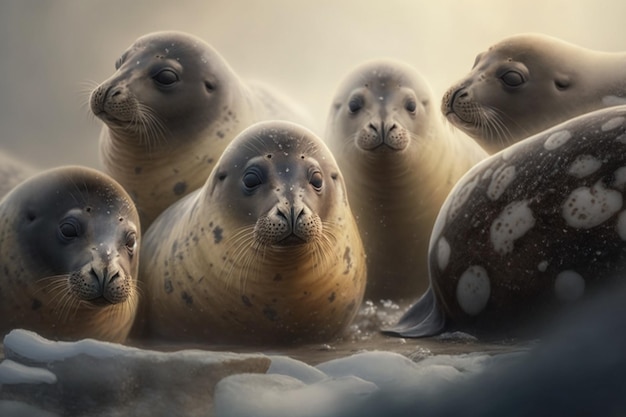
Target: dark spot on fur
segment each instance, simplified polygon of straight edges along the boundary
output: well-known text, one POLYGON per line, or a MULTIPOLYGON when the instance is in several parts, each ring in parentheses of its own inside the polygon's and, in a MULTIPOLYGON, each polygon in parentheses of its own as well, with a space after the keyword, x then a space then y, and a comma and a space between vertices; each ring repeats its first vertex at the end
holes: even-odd
POLYGON ((275 310, 268 306, 265 306, 264 310, 263 308, 263 313, 265 317, 271 321, 275 321, 277 318, 278 314, 275 310))
POLYGON ((346 269, 344 270, 343 274, 346 275, 349 273, 352 268, 352 263, 350 247, 346 247, 343 257, 344 261, 346 265, 346 269))
POLYGON ((214 161, 214 159, 212 158, 208 158, 207 161, 208 164, 212 164, 214 161))
POLYGON ((143 169, 142 167, 138 166, 136 166, 134 170, 135 174, 137 175, 141 173, 143 169))
POLYGON ((216 226, 213 230, 214 241, 217 245, 218 244, 222 241, 223 237, 222 233, 223 231, 223 229, 218 226, 216 226))
POLYGON ((278 273, 274 276, 273 281, 282 281, 283 278, 281 274, 278 273))
POLYGON ((243 304, 247 306, 248 307, 252 307, 252 304, 248 297, 246 295, 242 295, 242 300, 243 304))
POLYGON ((328 296, 329 303, 332 303, 336 298, 336 293, 334 292, 333 291, 329 297, 328 296))
POLYGON ((168 279, 164 281, 164 291, 168 294, 172 293, 173 291, 173 286, 171 280, 168 279))
POLYGON ((178 182, 174 185, 173 190, 174 194, 179 196, 184 194, 187 188, 187 186, 186 182, 182 181, 180 182, 178 182))
POLYGON ((185 292, 183 292, 181 296, 181 297, 185 302, 187 305, 191 305, 193 304, 193 300, 192 296, 185 292))
POLYGON ((37 310, 42 307, 42 303, 41 301, 37 299, 33 299, 31 308, 33 309, 31 310, 37 310))
POLYGON ((216 134, 220 139, 223 139, 225 136, 223 132, 221 131, 217 131, 216 134))

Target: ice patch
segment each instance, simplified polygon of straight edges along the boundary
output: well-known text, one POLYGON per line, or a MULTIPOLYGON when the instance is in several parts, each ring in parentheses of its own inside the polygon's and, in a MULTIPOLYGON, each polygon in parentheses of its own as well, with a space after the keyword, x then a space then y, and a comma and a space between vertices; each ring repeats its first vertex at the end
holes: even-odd
POLYGON ((461 308, 466 314, 474 316, 478 314, 485 308, 490 296, 490 282, 486 270, 481 266, 473 265, 468 268, 461 276, 457 284, 456 293, 457 300, 461 308))
POLYGON ((575 228, 589 229, 601 224, 607 220, 621 209, 623 201, 622 194, 617 191, 608 189, 604 187, 603 183, 600 181, 590 188, 586 187, 581 187, 574 190, 565 201, 562 207, 562 214, 568 225, 575 228))
POLYGON ((604 132, 608 132, 607 131, 613 130, 623 125, 626 119, 622 116, 620 116, 611 119, 603 124, 600 129, 604 132))
POLYGON ((451 251, 450 245, 444 237, 441 237, 438 242, 437 249, 437 258, 438 264, 440 271, 444 271, 448 265, 451 251))
POLYGON ((556 297, 561 301, 574 301, 580 298, 584 294, 585 288, 585 280, 581 275, 574 271, 570 270, 566 270, 557 275, 554 286, 556 297))
POLYGON ((547 150, 554 150, 565 144, 570 138, 571 140, 572 135, 568 130, 562 130, 564 131, 559 131, 552 134, 548 137, 544 144, 544 148, 547 150))
POLYGON ((619 167, 614 173, 614 180, 612 184, 611 185, 617 188, 619 188, 623 189, 626 184, 626 167, 619 167))
POLYGON ((621 105, 626 104, 626 98, 612 95, 608 95, 610 96, 605 96, 602 98, 602 102, 604 106, 608 107, 621 105))
POLYGON ((535 219, 531 210, 528 206, 528 201, 517 201, 511 203, 505 207, 503 211, 493 222, 490 229, 490 238, 495 251, 502 256, 513 251, 515 240, 521 237, 531 229, 535 224, 535 219))
POLYGON ((297 379, 305 383, 313 383, 321 381, 327 377, 325 374, 314 367, 300 361, 291 358, 287 356, 270 356, 271 364, 266 374, 277 374, 288 375, 297 379))
POLYGON ((579 155, 570 166, 568 172, 571 175, 578 178, 583 178, 597 171, 602 165, 602 161, 601 161, 590 155, 579 155))
POLYGON ((516 172, 515 166, 506 166, 508 167, 501 166, 496 170, 488 187, 487 191, 487 195, 490 199, 494 201, 498 199, 512 182, 514 180, 516 172))
POLYGON ((376 385, 358 378, 350 376, 333 379, 329 378, 313 384, 307 385, 295 378, 284 375, 269 375, 239 374, 222 379, 215 388, 214 412, 216 417, 241 417, 246 416, 265 417, 284 417, 301 416, 306 417, 336 415, 344 414, 348 409, 377 391, 376 385))
POLYGON ((452 220, 456 217, 458 213, 469 198, 472 192, 478 183, 480 178, 479 175, 475 175, 472 179, 469 180, 451 196, 452 200, 449 212, 448 213, 448 219, 452 220))
POLYGON ((4 384, 37 384, 42 383, 49 384, 53 384, 57 382, 56 376, 51 372, 46 369, 30 367, 20 364, 11 360, 6 359, 0 363, 0 386, 4 384))

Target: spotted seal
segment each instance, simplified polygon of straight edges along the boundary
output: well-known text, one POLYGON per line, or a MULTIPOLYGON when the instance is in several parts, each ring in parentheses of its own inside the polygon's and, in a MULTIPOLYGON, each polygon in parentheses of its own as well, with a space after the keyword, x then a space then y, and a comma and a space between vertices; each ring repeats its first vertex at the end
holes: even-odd
POLYGON ((331 153, 322 141, 304 127, 285 121, 269 121, 256 124, 243 131, 226 149, 203 187, 171 206, 159 216, 145 234, 142 248, 141 281, 145 294, 145 330, 150 337, 178 341, 222 343, 282 344, 330 341, 353 320, 362 300, 366 278, 365 255, 356 225, 347 200, 343 178, 331 153))
POLYGON ((161 211, 205 182, 215 163, 232 138, 250 124, 263 119, 287 119, 306 124, 308 116, 295 104, 263 84, 247 82, 238 77, 221 55, 203 40, 183 32, 153 32, 139 38, 127 49, 116 63, 116 72, 92 91, 90 98, 91 112, 104 122, 100 137, 100 154, 105 170, 128 190, 136 203, 143 227, 147 228, 161 211))
POLYGON ((339 85, 328 115, 325 139, 336 158, 345 178, 350 202, 366 249, 368 268, 368 283, 365 297, 377 301, 381 299, 412 300, 428 287, 427 255, 429 235, 440 207, 455 182, 471 167, 487 155, 473 140, 450 127, 433 104, 435 99, 428 83, 414 68, 405 63, 386 58, 366 62, 353 69, 339 85))
POLYGON ((15 327, 33 330, 48 338, 61 339, 93 338, 118 342, 124 341, 131 328, 137 305, 137 291, 139 222, 138 215, 130 197, 119 184, 107 175, 92 169, 75 166, 64 166, 37 174, 17 186, 0 201, 0 333, 4 334, 15 327))
POLYGON ((442 111, 453 124, 473 137, 486 149, 492 153, 520 140, 574 117, 597 109, 626 103, 626 53, 607 53, 588 49, 545 35, 531 33, 515 35, 504 39, 477 56, 471 72, 447 91, 442 100, 442 111))
POLYGON ((486 335, 518 335, 534 331, 545 316, 595 291, 611 281, 608 277, 622 274, 626 268, 626 213, 623 196, 626 189, 626 106, 616 106, 582 115, 518 143, 494 155, 476 166, 459 181, 442 207, 431 236, 429 255, 431 288, 407 313, 390 333, 407 337, 427 336, 454 327, 486 335))

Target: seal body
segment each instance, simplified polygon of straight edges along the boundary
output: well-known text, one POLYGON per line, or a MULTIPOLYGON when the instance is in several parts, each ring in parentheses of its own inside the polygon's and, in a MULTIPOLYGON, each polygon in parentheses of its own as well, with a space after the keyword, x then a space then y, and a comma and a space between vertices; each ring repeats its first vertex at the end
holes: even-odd
POLYGON ((93 91, 90 98, 91 111, 105 123, 100 136, 100 155, 106 171, 127 189, 136 203, 145 229, 161 211, 205 182, 213 166, 231 139, 242 130, 254 122, 266 119, 286 119, 304 122, 307 116, 292 103, 261 84, 249 84, 239 78, 217 51, 197 37, 181 32, 156 32, 140 37, 124 53, 116 64, 116 72, 93 91))
POLYGON ((361 303, 365 286, 366 271, 363 247, 346 196, 343 179, 330 152, 322 141, 304 128, 288 122, 273 121, 256 124, 242 132, 227 148, 203 187, 176 203, 159 216, 146 233, 142 248, 141 281, 145 289, 147 330, 151 337, 177 341, 223 343, 283 344, 328 341, 337 336, 351 322, 361 303))
POLYGON ((548 315, 604 286, 614 277, 621 278, 626 268, 626 213, 623 196, 626 189, 626 106, 616 106, 580 116, 518 143, 480 163, 464 176, 455 187, 441 210, 432 234, 429 253, 431 289, 406 315, 392 332, 407 337, 434 334, 450 326, 486 335, 524 335, 534 331, 548 315))
POLYGON ((345 177, 350 202, 366 249, 368 269, 367 299, 409 300, 423 292, 428 286, 427 255, 429 236, 440 206, 456 181, 471 167, 487 155, 472 139, 453 130, 438 112, 430 86, 415 69, 404 63, 391 60, 381 59, 360 64, 342 81, 334 98, 328 117, 325 138, 345 177))
POLYGON ((138 301, 136 287, 138 260, 139 219, 132 200, 119 184, 107 175, 92 169, 74 166, 66 166, 43 172, 28 179, 12 190, 0 202, 0 333, 4 334, 14 328, 23 328, 35 331, 48 338, 63 339, 94 338, 108 341, 123 342, 132 327, 138 301))
POLYGON ((442 99, 442 111, 453 124, 473 137, 492 154, 515 142, 579 115, 602 108, 626 103, 626 53, 610 53, 591 50, 550 37, 538 34, 521 34, 504 39, 476 57, 476 61, 470 73, 447 91, 442 99))
POLYGON ((21 161, 20 161, 7 153, 0 150, 0 199, 11 190, 15 186, 27 178, 33 175, 37 172, 36 169, 21 161))

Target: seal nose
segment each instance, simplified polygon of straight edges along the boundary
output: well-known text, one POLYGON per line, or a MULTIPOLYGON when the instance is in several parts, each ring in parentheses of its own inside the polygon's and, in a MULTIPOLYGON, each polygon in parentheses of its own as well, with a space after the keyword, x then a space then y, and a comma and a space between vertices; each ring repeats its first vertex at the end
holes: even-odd
POLYGON ((397 124, 394 122, 389 122, 386 125, 384 121, 381 121, 379 126, 372 122, 369 123, 369 127, 380 139, 381 143, 385 143, 389 136, 392 131, 397 128, 397 124))
POLYGON ((119 270, 111 270, 106 266, 99 268, 92 266, 91 271, 90 271, 95 280, 96 285, 97 283, 96 291, 98 294, 98 296, 104 296, 108 287, 112 285, 120 276, 119 270))
POLYGON ((277 215, 288 225, 289 229, 288 233, 293 234, 296 229, 296 226, 299 218, 303 212, 303 208, 301 207, 298 208, 293 205, 292 204, 289 210, 283 209, 277 209, 277 215))
POLYGON ((465 85, 461 85, 459 86, 450 88, 444 95, 442 100, 441 109, 445 116, 446 115, 455 111, 454 109, 455 105, 460 100, 464 100, 468 97, 468 93, 465 85))

